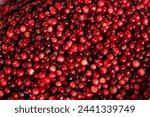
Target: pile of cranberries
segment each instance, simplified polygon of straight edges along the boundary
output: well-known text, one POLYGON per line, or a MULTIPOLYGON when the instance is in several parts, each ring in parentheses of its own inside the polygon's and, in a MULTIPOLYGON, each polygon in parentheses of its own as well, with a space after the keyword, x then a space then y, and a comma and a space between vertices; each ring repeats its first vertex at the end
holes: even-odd
POLYGON ((124 99, 126 100, 130 99, 134 100, 143 99, 150 99, 150 0, 21 0, 19 1, 9 0, 6 4, 0 6, 0 99, 17 100, 42 100, 46 99, 53 100, 82 100, 86 99, 91 100, 115 99, 120 100, 124 99))

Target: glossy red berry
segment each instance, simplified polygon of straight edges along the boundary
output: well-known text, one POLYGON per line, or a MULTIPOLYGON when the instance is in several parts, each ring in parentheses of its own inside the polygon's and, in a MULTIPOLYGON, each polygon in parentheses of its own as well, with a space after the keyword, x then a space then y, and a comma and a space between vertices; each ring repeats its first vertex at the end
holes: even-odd
POLYGON ((150 21, 149 17, 150 15, 149 11, 150 5, 149 0, 77 0, 20 0, 16 2, 15 0, 4 0, 6 1, 2 6, 0 2, 0 99, 6 99, 11 100, 15 99, 20 100, 48 100, 93 100, 98 99, 102 100, 107 99, 127 100, 131 99, 135 100, 144 99, 150 99, 150 80, 149 76, 150 46, 149 41, 150 29, 149 25, 150 21))

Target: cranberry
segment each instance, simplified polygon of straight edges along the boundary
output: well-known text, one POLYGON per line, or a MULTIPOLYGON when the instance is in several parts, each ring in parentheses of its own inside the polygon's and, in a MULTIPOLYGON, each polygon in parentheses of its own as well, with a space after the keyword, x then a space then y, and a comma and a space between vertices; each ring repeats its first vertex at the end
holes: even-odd
POLYGON ((83 9, 84 14, 85 13, 89 13, 89 9, 90 10, 88 6, 84 6, 83 9))
POLYGON ((28 75, 33 75, 35 71, 33 68, 28 68, 27 71, 28 75))
POLYGON ((115 86, 111 86, 110 89, 110 93, 114 94, 117 93, 117 88, 115 86))
POLYGON ((84 66, 88 64, 87 60, 85 59, 84 58, 81 62, 81 66, 82 65, 84 66))
POLYGON ((48 23, 52 26, 56 25, 58 21, 57 20, 56 18, 53 18, 49 19, 48 23))
POLYGON ((102 84, 106 83, 106 79, 103 77, 101 78, 100 78, 99 82, 102 84))
POLYGON ((7 86, 7 80, 5 79, 1 79, 0 81, 0 85, 3 86, 7 86))
POLYGON ((4 91, 0 90, 0 97, 1 99, 4 95, 4 91))
POLYGON ((97 78, 93 78, 92 80, 92 84, 97 85, 99 84, 99 80, 97 78))
POLYGON ((24 76, 24 71, 22 70, 18 70, 17 72, 17 76, 20 77, 24 76))
POLYGON ((138 71, 139 76, 144 76, 145 74, 145 70, 143 68, 139 68, 138 71))
POLYGON ((140 61, 136 60, 135 59, 132 63, 132 66, 136 68, 140 66, 140 61))
POLYGON ((100 73, 102 74, 106 74, 107 73, 107 69, 103 67, 101 68, 100 69, 100 73))
POLYGON ((21 55, 21 59, 24 60, 28 59, 27 58, 27 54, 26 53, 22 53, 21 55))
POLYGON ((103 18, 101 15, 98 15, 96 18, 97 23, 98 22, 101 22, 103 18))
POLYGON ((47 32, 51 33, 52 31, 53 33, 53 28, 54 27, 50 26, 47 28, 47 32))
POLYGON ((92 87, 91 85, 91 91, 92 93, 96 93, 98 91, 98 87, 93 85, 92 87))
POLYGON ((8 31, 7 34, 8 37, 10 38, 14 36, 14 33, 12 31, 8 31))
POLYGON ((20 28, 20 32, 26 32, 26 27, 25 26, 21 26, 20 28))
POLYGON ((39 93, 39 89, 38 88, 34 88, 32 91, 33 95, 38 95, 39 93))
POLYGON ((143 18, 142 22, 144 26, 145 25, 148 25, 149 21, 148 18, 143 18))
POLYGON ((22 84, 22 80, 21 79, 17 79, 16 81, 16 85, 19 86, 23 85, 22 84))
POLYGON ((5 74, 9 74, 9 76, 12 72, 12 68, 10 67, 6 67, 5 70, 5 74))
POLYGON ((64 58, 65 59, 63 55, 59 55, 57 58, 57 61, 60 62, 64 62, 64 58))
POLYGON ((0 99, 16 100, 25 100, 29 99, 34 100, 75 100, 86 99, 90 100, 97 99, 118 99, 116 100, 131 99, 135 100, 142 99, 150 99, 150 88, 149 66, 150 48, 149 39, 150 29, 149 25, 150 21, 149 16, 150 15, 149 10, 150 5, 148 0, 140 1, 142 0, 76 0, 33 0, 20 0, 16 2, 15 0, 6 0, 6 4, 0 5, 0 99))
POLYGON ((107 68, 111 67, 111 62, 112 61, 106 60, 104 62, 104 67, 107 68))

